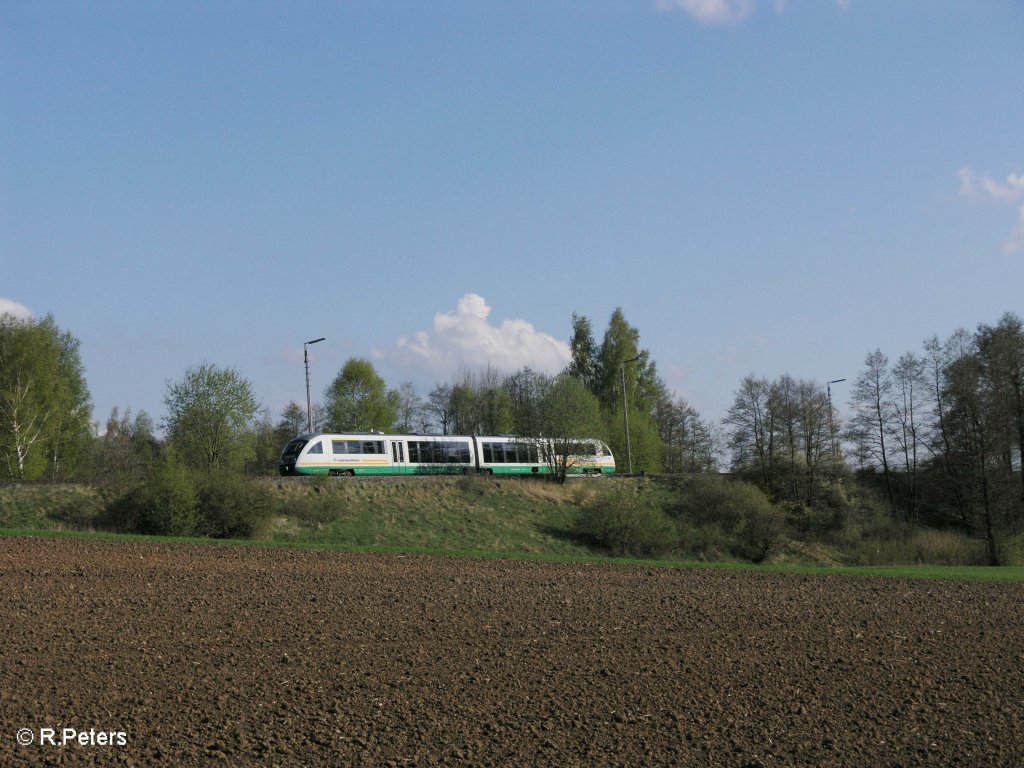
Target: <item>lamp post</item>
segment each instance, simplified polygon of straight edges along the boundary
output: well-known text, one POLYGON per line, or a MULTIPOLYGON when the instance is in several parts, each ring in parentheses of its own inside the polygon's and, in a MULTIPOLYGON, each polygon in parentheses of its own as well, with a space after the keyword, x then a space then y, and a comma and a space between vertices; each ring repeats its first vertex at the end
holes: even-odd
POLYGON ((827 390, 829 414, 830 433, 832 468, 834 469, 835 464, 836 452, 834 424, 831 391, 831 384, 846 381, 845 377, 840 379, 827 381, 827 390))
POLYGON ((306 385, 307 403, 307 431, 311 433, 313 431, 312 424, 311 399, 310 392, 310 374, 309 369, 308 346, 325 340, 325 336, 304 343, 304 358, 306 385))
POLYGON ((625 364, 635 362, 639 360, 639 355, 629 359, 620 361, 620 372, 624 406, 623 410, 624 420, 624 426, 627 451, 628 473, 632 475, 631 443, 629 431, 628 416, 628 404, 626 394, 624 368, 625 364))

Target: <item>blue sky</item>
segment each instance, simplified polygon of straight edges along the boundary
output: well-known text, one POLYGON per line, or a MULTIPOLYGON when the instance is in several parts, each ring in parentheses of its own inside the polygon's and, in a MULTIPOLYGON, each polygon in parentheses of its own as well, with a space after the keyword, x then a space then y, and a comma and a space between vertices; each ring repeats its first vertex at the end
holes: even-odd
POLYGON ((723 417, 744 374, 852 380, 869 350, 879 347, 894 359, 926 338, 1024 311, 1024 4, 1014 0, 634 0, 542 3, 466 2, 11 2, 0 4, 0 309, 54 318, 78 338, 98 422, 115 406, 162 416, 165 385, 204 360, 240 370, 275 417, 288 400, 304 401, 302 341, 327 336, 312 352, 314 398, 352 355, 370 358, 392 387, 409 380, 421 391, 483 366, 556 370, 565 358, 573 311, 590 317, 599 338, 616 306, 636 328, 667 383, 711 420, 723 417))

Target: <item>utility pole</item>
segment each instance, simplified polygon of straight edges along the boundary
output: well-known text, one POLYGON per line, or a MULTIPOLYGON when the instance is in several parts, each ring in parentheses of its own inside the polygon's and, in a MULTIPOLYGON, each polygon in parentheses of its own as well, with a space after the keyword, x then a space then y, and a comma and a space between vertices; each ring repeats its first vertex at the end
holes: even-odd
POLYGON ((625 364, 635 362, 639 360, 639 356, 626 360, 620 361, 620 368, 621 384, 623 396, 623 404, 624 426, 627 451, 628 473, 632 475, 633 469, 631 455, 631 443, 629 431, 628 414, 628 404, 626 395, 626 391, 624 371, 625 364))
POLYGON ((325 340, 325 336, 311 341, 304 342, 304 358, 306 385, 307 405, 307 431, 311 433, 313 431, 311 406, 309 362, 308 351, 308 346, 325 340))
POLYGON ((831 453, 831 467, 833 471, 835 467, 836 455, 835 430, 834 426, 833 411, 831 393, 831 384, 846 381, 845 377, 827 382, 827 390, 829 414, 831 453))

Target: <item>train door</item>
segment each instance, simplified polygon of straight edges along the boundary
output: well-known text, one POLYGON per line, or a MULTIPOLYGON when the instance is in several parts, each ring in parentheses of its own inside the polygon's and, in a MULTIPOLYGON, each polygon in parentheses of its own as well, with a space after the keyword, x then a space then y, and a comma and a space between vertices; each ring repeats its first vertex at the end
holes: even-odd
POLYGON ((404 472, 406 467, 405 444, 403 440, 391 440, 392 460, 394 471, 399 472, 404 472))

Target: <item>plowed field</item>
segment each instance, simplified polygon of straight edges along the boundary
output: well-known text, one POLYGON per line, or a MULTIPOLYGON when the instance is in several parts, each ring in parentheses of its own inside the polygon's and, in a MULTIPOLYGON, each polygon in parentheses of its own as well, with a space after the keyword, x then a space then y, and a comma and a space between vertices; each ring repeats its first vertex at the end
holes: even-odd
POLYGON ((0 540, 0 765, 265 766, 428 765, 1022 766, 1024 759, 1024 585, 950 583, 352 554, 276 549, 11 538, 0 540))

